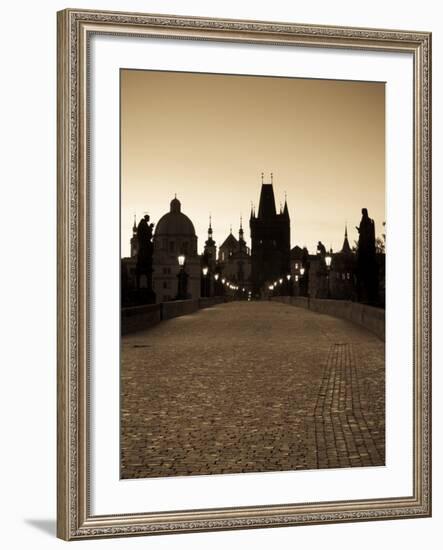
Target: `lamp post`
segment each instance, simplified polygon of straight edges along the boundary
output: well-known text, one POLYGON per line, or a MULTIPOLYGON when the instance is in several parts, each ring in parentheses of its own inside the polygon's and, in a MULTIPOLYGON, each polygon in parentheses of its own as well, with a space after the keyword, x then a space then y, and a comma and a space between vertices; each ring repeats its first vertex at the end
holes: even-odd
POLYGON ((292 278, 290 273, 286 275, 287 284, 287 288, 288 296, 292 296, 293 292, 292 278))
POLYGON ((185 270, 185 266, 186 258, 184 254, 180 254, 177 259, 179 264, 180 268, 179 272, 177 276, 178 280, 178 289, 176 299, 179 300, 183 300, 188 297, 187 293, 187 289, 188 275, 185 270))
POLYGON ((299 286, 300 290, 300 294, 301 296, 305 296, 305 277, 304 279, 305 272, 305 268, 301 266, 300 271, 299 286))
POLYGON ((214 295, 217 296, 219 295, 219 281, 220 275, 217 271, 214 275, 214 295))
POLYGON ((208 287, 208 273, 209 269, 207 265, 202 268, 202 295, 203 297, 207 297, 209 296, 208 287))
POLYGON ((332 257, 329 253, 325 256, 325 260, 327 272, 327 298, 329 299, 331 298, 330 285, 330 271, 332 259, 332 257))
POLYGON ((272 284, 268 286, 269 294, 269 300, 271 300, 275 286, 276 285, 272 284))

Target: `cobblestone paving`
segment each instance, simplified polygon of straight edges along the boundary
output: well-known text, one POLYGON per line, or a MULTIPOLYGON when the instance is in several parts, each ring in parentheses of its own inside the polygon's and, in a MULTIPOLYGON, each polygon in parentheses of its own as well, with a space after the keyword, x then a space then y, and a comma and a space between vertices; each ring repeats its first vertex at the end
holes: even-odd
POLYGON ((383 465, 385 460, 384 343, 367 331, 349 322, 277 302, 233 302, 202 310, 190 315, 166 321, 147 331, 125 336, 122 340, 121 399, 121 478, 134 478, 364 466, 383 465))

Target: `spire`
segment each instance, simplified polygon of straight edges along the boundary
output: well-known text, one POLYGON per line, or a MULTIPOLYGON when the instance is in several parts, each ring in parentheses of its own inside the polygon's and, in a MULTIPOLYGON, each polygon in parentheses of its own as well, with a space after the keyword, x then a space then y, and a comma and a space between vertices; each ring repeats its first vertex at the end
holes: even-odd
POLYGON ((284 205, 283 214, 285 217, 289 218, 289 214, 287 202, 286 191, 285 194, 285 201, 284 205))
POLYGON ((136 215, 135 213, 134 216, 134 221, 132 231, 133 229, 133 234, 136 234, 137 232, 136 215))
POLYGON ((345 229, 344 240, 341 252, 347 254, 351 253, 351 248, 349 244, 348 237, 347 228, 347 224, 345 224, 345 229))
POLYGON ((273 183, 273 173, 272 171, 270 175, 271 179, 271 186, 273 183))
POLYGON ((244 232, 242 226, 242 216, 240 216, 240 222, 239 235, 239 239, 240 241, 244 240, 244 232))
POLYGON ((252 200, 251 202, 251 209, 250 216, 250 220, 253 219, 254 215, 253 206, 252 200))
POLYGON ((230 224, 230 234, 232 234, 232 224, 230 224))
POLYGON ((263 185, 264 182, 264 172, 261 172, 261 181, 263 185))
POLYGON ((206 249, 206 248, 215 246, 215 242, 213 239, 212 219, 212 217, 210 213, 209 218, 208 234, 208 238, 205 242, 205 251, 206 249))

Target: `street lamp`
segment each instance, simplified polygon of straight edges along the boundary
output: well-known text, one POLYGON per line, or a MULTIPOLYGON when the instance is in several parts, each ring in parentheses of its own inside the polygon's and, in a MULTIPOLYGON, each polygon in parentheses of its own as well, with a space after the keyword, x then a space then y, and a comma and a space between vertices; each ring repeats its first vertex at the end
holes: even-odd
POLYGON ((179 272, 177 276, 178 280, 178 289, 176 299, 179 300, 183 300, 187 298, 187 287, 188 275, 185 271, 185 264, 186 258, 184 254, 180 254, 177 258, 180 268, 179 272))
POLYGON ((215 273, 214 276, 215 281, 218 281, 219 277, 219 273, 215 273))
POLYGON ((208 277, 207 277, 209 269, 208 266, 203 266, 202 269, 203 280, 202 281, 202 293, 203 297, 208 297, 209 295, 208 282, 208 277))
POLYGON ((293 282, 291 276, 292 275, 288 273, 286 276, 287 284, 286 283, 287 289, 287 294, 288 296, 292 296, 293 294, 293 282))
POLYGON ((327 298, 329 299, 331 298, 330 285, 330 271, 332 259, 332 256, 329 254, 328 253, 325 257, 325 261, 327 270, 327 298))

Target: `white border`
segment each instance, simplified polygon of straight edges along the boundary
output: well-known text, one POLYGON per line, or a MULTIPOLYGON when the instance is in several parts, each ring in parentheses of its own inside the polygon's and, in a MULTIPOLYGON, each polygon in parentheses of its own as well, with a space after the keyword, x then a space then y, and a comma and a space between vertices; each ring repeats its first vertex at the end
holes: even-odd
POLYGON ((191 509, 404 496, 412 494, 412 294, 413 168, 412 164, 413 106, 413 64, 412 55, 297 47, 267 46, 97 35, 92 39, 91 56, 91 216, 91 305, 91 502, 93 514, 112 514, 191 509), (119 68, 127 68, 289 76, 297 77, 386 81, 387 167, 387 304, 386 389, 387 419, 386 426, 387 458, 386 467, 257 474, 242 474, 120 481, 119 476, 119 213, 119 68))

